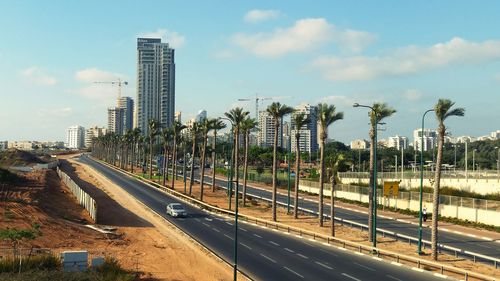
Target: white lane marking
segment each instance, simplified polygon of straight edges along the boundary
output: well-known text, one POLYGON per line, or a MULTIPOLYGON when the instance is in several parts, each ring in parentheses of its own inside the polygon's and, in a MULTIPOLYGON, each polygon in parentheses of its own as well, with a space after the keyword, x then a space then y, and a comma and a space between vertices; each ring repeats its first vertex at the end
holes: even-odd
POLYGON ((284 267, 285 269, 302 278, 303 278, 305 277, 300 274, 296 272, 285 266, 284 267))
POLYGON ((391 264, 398 266, 402 266, 402 264, 394 261, 392 261, 391 264))
POLYGON ((229 222, 224 222, 227 224, 232 226, 233 224, 229 222))
POLYGON ((234 240, 234 238, 226 234, 224 234, 224 236, 231 240, 234 240))
POLYGON ((212 221, 212 219, 207 217, 205 217, 205 220, 210 221, 212 221))
POLYGON ((440 278, 447 279, 448 276, 437 273, 434 273, 433 275, 440 278))
POLYGON ((200 222, 200 219, 196 218, 194 219, 199 222, 200 222))
POLYGON ((333 268, 327 265, 317 261, 315 263, 319 265, 328 269, 332 270, 333 268))
POLYGON ((376 257, 373 257, 371 258, 379 261, 382 261, 382 258, 376 257))
POLYGON ((253 234, 255 237, 261 238, 263 237, 257 234, 253 234))
POLYGON ((239 244, 245 247, 250 250, 252 250, 252 248, 245 244, 240 242, 239 244))
POLYGON ((394 280, 400 281, 404 281, 391 275, 387 274, 386 276, 394 280))
POLYGON ((342 275, 354 280, 358 281, 362 281, 361 280, 350 275, 345 273, 342 273, 342 275))
POLYGON ((285 248, 283 249, 291 253, 294 253, 294 251, 288 248, 285 248))
POLYGON ((214 231, 219 232, 221 231, 216 228, 212 228, 214 231))
POLYGON ((410 269, 416 271, 420 272, 424 272, 424 270, 419 268, 413 267, 410 269))
POLYGON ((268 257, 265 255, 261 253, 260 254, 261 256, 265 258, 274 263, 278 263, 276 261, 269 257, 268 257))
POLYGON ((281 246, 279 244, 273 241, 270 241, 268 242, 276 246, 281 246))
POLYGON ((356 262, 352 262, 355 264, 370 271, 374 271, 376 270, 372 268, 358 263, 356 262))
POLYGON ((305 259, 308 259, 308 257, 299 253, 300 254, 296 254, 299 256, 305 259))
POLYGON ((206 223, 201 223, 204 225, 208 227, 210 227, 210 225, 206 223))
POLYGON ((243 228, 239 227, 238 229, 243 231, 246 232, 247 232, 247 230, 243 228))

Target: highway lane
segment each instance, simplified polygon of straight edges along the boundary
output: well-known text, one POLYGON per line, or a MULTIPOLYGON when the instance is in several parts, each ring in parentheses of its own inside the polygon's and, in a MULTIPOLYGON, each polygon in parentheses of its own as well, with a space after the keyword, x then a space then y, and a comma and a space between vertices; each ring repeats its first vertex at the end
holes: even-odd
MULTIPOLYGON (((495 258, 500 258, 500 243, 493 241, 488 241, 478 237, 474 237, 443 231, 439 231, 439 243, 445 245, 495 258)), ((410 223, 384 218, 379 216, 377 219, 377 229, 382 229, 394 232, 411 237, 418 238, 418 226, 410 223)), ((335 217, 360 223, 367 224, 368 218, 367 214, 336 207, 335 210, 335 217)), ((259 189, 247 184, 247 194, 251 196, 259 196, 270 200, 273 197, 271 191, 259 189)), ((317 201, 313 202, 306 200, 302 197, 299 197, 299 207, 309 209, 317 214, 318 209, 318 205, 317 201)), ((431 241, 431 228, 423 227, 423 240, 431 241)), ((324 209, 325 217, 329 218, 330 210, 329 200, 325 200, 324 209)), ((277 193, 277 201, 286 204, 288 196, 277 193)), ((227 181, 216 178, 216 184, 224 188, 227 186, 227 181)), ((211 184, 211 176, 206 176, 205 181, 211 184)), ((293 198, 293 191, 290 206, 294 207, 293 198)), ((240 191, 243 189, 240 183, 240 191)), ((283 189, 278 192, 286 192, 283 189)), ((195 177, 199 178, 198 173, 195 177)))
MULTIPOLYGON (((419 272, 374 259, 368 255, 360 256, 354 253, 293 236, 255 226, 251 224, 240 224, 238 235, 238 263, 241 270, 256 280, 348 280, 352 281, 369 280, 441 280, 428 272, 419 272)), ((197 208, 184 203, 190 215, 186 218, 170 218, 165 213, 165 208, 168 203, 181 201, 136 179, 125 175, 87 157, 81 157, 78 161, 91 166, 140 201, 161 215, 227 261, 232 262, 233 257, 234 229, 233 220, 206 213, 197 208)))

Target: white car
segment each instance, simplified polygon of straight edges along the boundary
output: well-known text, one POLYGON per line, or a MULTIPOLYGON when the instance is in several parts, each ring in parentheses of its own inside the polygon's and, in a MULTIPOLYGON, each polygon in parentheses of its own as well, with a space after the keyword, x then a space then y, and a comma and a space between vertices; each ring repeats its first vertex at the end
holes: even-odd
POLYGON ((166 213, 171 216, 174 217, 186 217, 187 215, 187 213, 185 209, 182 204, 178 203, 171 203, 167 205, 166 209, 166 213))

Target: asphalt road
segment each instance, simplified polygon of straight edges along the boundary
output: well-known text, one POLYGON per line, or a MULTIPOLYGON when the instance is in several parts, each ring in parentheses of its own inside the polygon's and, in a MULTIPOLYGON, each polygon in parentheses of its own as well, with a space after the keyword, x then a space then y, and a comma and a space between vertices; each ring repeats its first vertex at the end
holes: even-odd
MULTIPOLYGON (((472 237, 444 231, 439 231, 438 242, 441 244, 495 258, 500 258, 500 243, 493 241, 489 241, 476 237, 472 237)), ((414 225, 409 223, 381 217, 377 217, 377 230, 386 230, 408 236, 418 238, 418 225, 414 225)), ((341 218, 363 224, 368 224, 368 215, 365 213, 361 213, 341 208, 335 207, 335 217, 341 218)), ((247 194, 251 196, 258 196, 271 200, 272 196, 271 191, 264 190, 255 188, 247 184, 247 194)), ((299 196, 299 207, 310 210, 317 214, 318 208, 317 199, 314 203, 299 196)), ((431 241, 431 228, 423 228, 423 240, 431 241)), ((324 205, 324 215, 329 218, 330 210, 330 200, 326 199, 324 205)), ((277 194, 277 201, 286 204, 288 196, 277 194)), ((225 180, 216 179, 216 184, 224 188, 228 185, 225 180)), ((211 184, 211 177, 206 175, 205 181, 211 184)), ((293 191, 291 194, 291 209, 294 205, 293 200, 293 191)), ((279 192, 286 193, 286 190, 278 190, 279 192)), ((242 190, 242 185, 240 184, 239 192, 242 190)), ((199 178, 198 174, 194 175, 199 178)))
MULTIPOLYGON (((385 262, 366 255, 360 255, 334 247, 315 242, 248 224, 240 224, 238 231, 238 263, 240 270, 255 280, 347 280, 351 281, 374 280, 442 280, 429 272, 420 272, 385 262)), ((77 160, 91 166, 140 201, 161 215, 227 261, 232 263, 234 246, 234 226, 231 220, 204 212, 138 180, 84 156, 77 160), (183 203, 189 214, 187 218, 171 218, 165 214, 166 205, 175 202, 183 203)))

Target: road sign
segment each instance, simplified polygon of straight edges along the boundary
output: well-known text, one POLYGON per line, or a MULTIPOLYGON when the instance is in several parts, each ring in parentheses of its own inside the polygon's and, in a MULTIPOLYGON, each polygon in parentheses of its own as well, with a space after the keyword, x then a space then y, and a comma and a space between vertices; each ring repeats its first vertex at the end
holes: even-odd
POLYGON ((384 184, 384 188, 383 193, 384 191, 384 196, 398 196, 399 192, 399 181, 385 181, 384 184))

